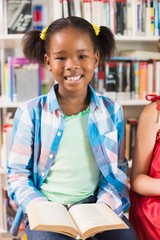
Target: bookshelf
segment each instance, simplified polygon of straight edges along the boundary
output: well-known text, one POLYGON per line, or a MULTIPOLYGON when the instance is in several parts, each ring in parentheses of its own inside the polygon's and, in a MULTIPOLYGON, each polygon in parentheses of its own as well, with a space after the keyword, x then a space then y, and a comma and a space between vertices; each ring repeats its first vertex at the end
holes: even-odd
MULTIPOLYGON (((153 51, 157 51, 157 47, 156 44, 160 36, 148 34, 140 35, 133 34, 129 35, 120 35, 115 33, 115 37, 118 51, 125 50, 142 50, 153 51)), ((4 77, 5 49, 14 49, 17 56, 23 56, 21 49, 21 40, 24 34, 9 34, 3 33, 3 28, 2 30, 0 26, 0 79, 1 91, 3 92, 4 87, 2 79, 4 79, 4 77)), ((125 118, 132 117, 136 117, 138 118, 144 106, 149 103, 143 99, 129 99, 125 100, 117 100, 123 106, 125 118)), ((60 15, 56 15, 62 13, 59 10, 59 0, 45 0, 47 1, 39 0, 33 0, 33 4, 39 3, 43 6, 44 14, 44 18, 43 25, 46 26, 54 16, 55 18, 60 15), (56 6, 56 12, 54 12, 54 6, 56 6)), ((19 107, 23 102, 11 102, 7 100, 1 95, 0 98, 0 155, 1 157, 2 142, 3 144, 2 133, 2 127, 4 123, 6 113, 10 111, 14 113, 17 107, 19 107)), ((2 160, 0 156, 0 212, 4 213, 0 215, 0 232, 7 232, 7 227, 6 227, 4 207, 3 190, 5 188, 4 181, 6 174, 6 170, 1 165, 2 160)), ((0 19, 2 23, 4 23, 2 7, 2 0, 0 6, 0 19)), ((99 25, 98 21, 94 23, 99 25)), ((85 17, 88 18, 88 16, 85 17)))

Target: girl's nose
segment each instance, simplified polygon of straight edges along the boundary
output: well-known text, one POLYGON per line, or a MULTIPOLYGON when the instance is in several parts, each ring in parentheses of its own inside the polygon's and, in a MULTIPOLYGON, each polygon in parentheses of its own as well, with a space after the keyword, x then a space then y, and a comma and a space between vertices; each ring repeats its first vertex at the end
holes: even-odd
POLYGON ((68 70, 74 70, 79 68, 78 62, 74 60, 70 59, 69 58, 66 62, 66 64, 65 69, 68 70))

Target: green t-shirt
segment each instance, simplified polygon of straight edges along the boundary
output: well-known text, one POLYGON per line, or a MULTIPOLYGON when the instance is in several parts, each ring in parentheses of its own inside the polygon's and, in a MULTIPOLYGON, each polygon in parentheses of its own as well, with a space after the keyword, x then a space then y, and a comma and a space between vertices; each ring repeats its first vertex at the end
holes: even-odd
POLYGON ((100 173, 98 166, 93 154, 89 141, 87 131, 87 124, 89 112, 89 106, 87 109, 76 115, 70 116, 65 116, 65 130, 60 143, 57 155, 56 155, 53 166, 52 166, 48 175, 40 190, 47 198, 48 200, 53 201, 59 202, 63 204, 73 204, 78 202, 93 194, 98 184, 100 173))

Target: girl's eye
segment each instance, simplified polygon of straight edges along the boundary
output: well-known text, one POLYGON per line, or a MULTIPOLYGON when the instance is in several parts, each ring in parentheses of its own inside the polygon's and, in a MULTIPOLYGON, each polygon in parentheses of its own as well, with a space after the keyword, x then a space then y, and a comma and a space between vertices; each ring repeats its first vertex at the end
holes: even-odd
POLYGON ((58 57, 54 59, 59 60, 63 60, 61 61, 65 60, 65 57, 58 57))
POLYGON ((87 57, 86 55, 81 55, 80 54, 79 59, 83 59, 87 57))

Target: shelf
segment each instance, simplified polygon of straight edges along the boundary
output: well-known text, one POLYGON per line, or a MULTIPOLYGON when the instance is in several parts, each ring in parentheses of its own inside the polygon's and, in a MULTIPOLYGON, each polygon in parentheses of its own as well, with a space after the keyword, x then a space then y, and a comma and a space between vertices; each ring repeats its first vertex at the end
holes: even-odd
MULTIPOLYGON (((10 48, 11 47, 19 47, 19 44, 21 44, 22 37, 25 35, 21 34, 7 34, 5 35, 0 35, 0 47, 10 48)), ((116 41, 125 42, 157 42, 159 40, 159 36, 149 36, 143 35, 145 36, 126 35, 115 35, 115 37, 116 41)))
POLYGON ((146 100, 130 99, 132 100, 128 99, 130 100, 115 100, 118 102, 123 106, 144 106, 148 104, 149 102, 146 100))
MULTIPOLYGON (((148 103, 148 101, 146 100, 131 99, 127 100, 114 100, 124 106, 140 106, 147 105, 148 103)), ((24 103, 22 102, 14 102, 4 101, 4 100, 0 98, 0 108, 16 108, 22 105, 24 103)))
POLYGON ((159 36, 149 36, 145 35, 141 36, 129 35, 125 36, 127 35, 115 35, 115 37, 116 41, 125 42, 153 42, 151 43, 156 42, 159 40, 159 36))
POLYGON ((2 98, 1 96, 0 99, 0 108, 16 108, 22 105, 24 103, 22 102, 11 102, 2 98))
POLYGON ((13 48, 20 47, 21 42, 22 38, 24 35, 22 34, 9 34, 11 35, 7 34, 9 35, 0 35, 0 47, 3 48, 11 48, 11 47, 13 48))

